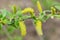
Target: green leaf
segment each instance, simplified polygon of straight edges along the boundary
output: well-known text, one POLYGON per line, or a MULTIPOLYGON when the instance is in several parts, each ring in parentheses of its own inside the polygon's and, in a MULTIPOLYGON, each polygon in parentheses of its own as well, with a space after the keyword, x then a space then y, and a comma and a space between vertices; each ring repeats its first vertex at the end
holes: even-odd
POLYGON ((45 20, 43 19, 45 15, 45 13, 39 13, 39 18, 42 22, 43 21, 45 20))
POLYGON ((16 27, 10 26, 9 25, 7 29, 8 31, 8 32, 12 34, 14 32, 15 28, 16 27))
POLYGON ((8 15, 8 11, 6 9, 2 9, 1 12, 1 13, 3 17, 3 18, 7 16, 8 15))
POLYGON ((47 16, 45 12, 41 13, 40 12, 39 19, 43 22, 44 22, 49 19, 52 15, 53 14, 48 14, 47 16))
POLYGON ((54 0, 42 0, 42 3, 45 8, 46 9, 50 9, 51 5, 52 7, 53 5, 54 0))
POLYGON ((53 15, 55 16, 53 17, 60 18, 60 15, 53 15))
POLYGON ((55 0, 39 0, 43 2, 42 3, 45 8, 46 9, 50 9, 51 6, 60 6, 60 3, 55 0))
POLYGON ((0 12, 0 20, 2 18, 2 14, 0 12))
POLYGON ((60 5, 55 5, 55 8, 58 10, 60 10, 60 5))
POLYGON ((1 23, 0 25, 0 30, 2 30, 2 26, 3 27, 1 23))
POLYGON ((22 12, 21 8, 19 8, 16 14, 16 15, 21 17, 22 15, 21 10, 22 12))
POLYGON ((54 1, 53 4, 54 5, 60 5, 60 3, 58 1, 54 1))
POLYGON ((21 19, 25 20, 31 18, 31 16, 26 15, 21 17, 23 18, 21 19))
POLYGON ((8 24, 9 22, 9 20, 8 19, 4 19, 3 21, 2 19, 3 23, 8 24))
POLYGON ((10 21, 15 17, 15 15, 11 13, 9 13, 9 17, 10 21))
POLYGON ((19 19, 15 19, 14 26, 15 24, 16 28, 19 28, 19 22, 18 24, 19 19))

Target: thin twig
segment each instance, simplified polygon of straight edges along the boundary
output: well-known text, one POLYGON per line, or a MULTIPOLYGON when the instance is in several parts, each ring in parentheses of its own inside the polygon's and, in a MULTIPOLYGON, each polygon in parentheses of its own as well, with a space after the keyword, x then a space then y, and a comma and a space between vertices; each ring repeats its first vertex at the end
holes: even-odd
POLYGON ((43 36, 39 36, 40 38, 40 40, 44 40, 44 37, 43 36))

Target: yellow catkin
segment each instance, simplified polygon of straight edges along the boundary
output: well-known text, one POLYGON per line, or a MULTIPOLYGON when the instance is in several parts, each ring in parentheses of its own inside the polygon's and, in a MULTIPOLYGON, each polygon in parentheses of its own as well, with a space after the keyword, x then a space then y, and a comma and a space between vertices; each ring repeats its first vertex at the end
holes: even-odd
POLYGON ((16 5, 13 5, 13 13, 16 13, 16 5))
POLYGON ((26 27, 24 23, 24 21, 19 21, 19 25, 21 33, 21 36, 26 36, 26 27))
POLYGON ((23 10, 22 11, 23 14, 29 12, 33 13, 35 11, 31 8, 26 8, 23 10))
POLYGON ((36 30, 38 35, 41 36, 43 35, 42 28, 42 22, 39 20, 37 20, 35 26, 36 24, 36 30))
POLYGON ((40 13, 42 13, 42 9, 41 5, 39 1, 37 1, 37 6, 40 13))
POLYGON ((56 13, 56 9, 53 7, 51 7, 51 13, 54 14, 56 13))

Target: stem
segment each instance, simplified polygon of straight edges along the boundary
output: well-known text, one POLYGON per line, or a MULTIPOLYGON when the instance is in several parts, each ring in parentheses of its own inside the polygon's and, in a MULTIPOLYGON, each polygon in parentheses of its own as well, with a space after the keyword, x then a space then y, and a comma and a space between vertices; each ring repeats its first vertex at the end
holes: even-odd
POLYGON ((40 38, 40 40, 44 40, 44 37, 43 36, 39 36, 40 38))

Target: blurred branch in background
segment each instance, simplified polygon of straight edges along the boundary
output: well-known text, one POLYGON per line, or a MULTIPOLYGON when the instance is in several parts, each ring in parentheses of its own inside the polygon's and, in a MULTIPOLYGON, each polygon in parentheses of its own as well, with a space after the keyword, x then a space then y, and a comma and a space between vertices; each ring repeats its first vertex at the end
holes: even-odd
POLYGON ((7 30, 6 25, 3 26, 3 31, 4 31, 9 40, 13 40, 12 36, 10 34, 7 30))

